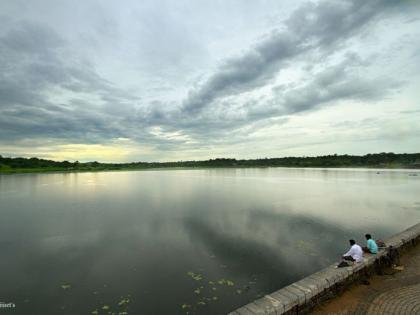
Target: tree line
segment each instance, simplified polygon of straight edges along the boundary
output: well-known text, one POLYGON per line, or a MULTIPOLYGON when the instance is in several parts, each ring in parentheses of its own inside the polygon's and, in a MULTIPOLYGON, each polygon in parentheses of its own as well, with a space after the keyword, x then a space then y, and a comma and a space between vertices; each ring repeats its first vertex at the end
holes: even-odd
POLYGON ((90 162, 84 162, 56 161, 36 158, 8 157, 4 157, 0 155, 0 171, 6 172, 8 171, 29 170, 33 169, 38 170, 108 170, 131 169, 168 168, 176 168, 180 167, 189 168, 246 167, 369 167, 390 168, 394 167, 411 168, 420 168, 420 153, 406 154, 408 153, 398 154, 392 153, 385 153, 369 154, 361 156, 355 155, 331 155, 308 157, 292 157, 249 159, 219 158, 199 161, 155 162, 108 163, 101 163, 96 161, 90 162))

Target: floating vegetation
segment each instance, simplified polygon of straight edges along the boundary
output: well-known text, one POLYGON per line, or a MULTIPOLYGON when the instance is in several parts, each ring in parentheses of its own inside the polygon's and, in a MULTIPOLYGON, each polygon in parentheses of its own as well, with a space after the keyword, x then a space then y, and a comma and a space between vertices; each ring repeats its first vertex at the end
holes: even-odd
POLYGON ((61 287, 63 290, 67 290, 71 288, 71 285, 69 284, 62 284, 61 287))
MULTIPOLYGON (((90 313, 93 315, 105 314, 110 315, 128 315, 128 310, 127 308, 130 302, 130 294, 126 295, 128 296, 121 296, 120 299, 114 302, 106 304, 99 306, 90 313)), ((99 292, 94 290, 93 294, 98 294, 99 292)))
POLYGON ((197 281, 202 280, 203 278, 203 276, 199 274, 194 274, 196 273, 189 271, 191 272, 187 272, 187 276, 188 275, 193 279, 197 281))
MULTIPOLYGON (((210 280, 206 279, 203 275, 188 270, 187 274, 190 278, 197 281, 203 280, 206 282, 203 282, 204 286, 197 287, 193 289, 193 293, 197 296, 199 296, 198 300, 190 304, 185 303, 180 306, 185 312, 185 314, 194 314, 198 312, 198 307, 203 307, 208 305, 214 303, 219 300, 219 296, 211 296, 218 291, 218 286, 223 293, 232 290, 231 292, 234 294, 242 294, 249 290, 251 286, 247 285, 242 287, 234 285, 236 283, 231 280, 223 278, 218 280, 210 280)), ((249 281, 249 284, 255 284, 257 281, 249 281)))
POLYGON ((126 305, 130 303, 130 299, 126 298, 123 298, 118 304, 118 306, 122 306, 126 305))
POLYGON ((223 285, 234 286, 234 282, 230 280, 225 279, 221 279, 216 282, 220 285, 223 285))
POLYGON ((190 309, 191 307, 191 305, 189 304, 184 304, 180 307, 183 309, 190 309))
MULTIPOLYGON (((192 271, 188 271, 187 274, 192 279, 197 281, 204 280, 203 285, 193 289, 193 294, 197 297, 195 301, 191 301, 191 304, 184 303, 180 306, 184 311, 186 315, 192 314, 196 314, 199 308, 211 305, 213 303, 215 303, 224 296, 228 296, 234 294, 243 294, 251 289, 249 285, 241 286, 236 285, 234 281, 227 279, 223 278, 216 280, 205 279, 207 278, 201 274, 192 271), (218 292, 219 290, 221 291, 221 295, 217 296, 212 296, 218 292)), ((251 279, 254 281, 249 281, 249 284, 256 284, 256 275, 251 279)))

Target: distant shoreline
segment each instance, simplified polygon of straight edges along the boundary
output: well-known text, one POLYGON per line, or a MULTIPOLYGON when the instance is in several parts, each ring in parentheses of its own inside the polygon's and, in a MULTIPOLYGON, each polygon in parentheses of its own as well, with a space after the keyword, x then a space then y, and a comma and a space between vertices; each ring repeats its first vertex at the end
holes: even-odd
MULTIPOLYGON (((362 169, 371 170, 391 170, 414 171, 412 172, 420 171, 420 168, 400 167, 367 166, 356 166, 334 167, 317 166, 317 167, 310 166, 304 167, 300 166, 222 166, 220 167, 168 167, 132 168, 110 169, 55 169, 11 169, 4 171, 0 169, 0 175, 27 174, 48 174, 71 173, 112 172, 156 171, 196 170, 225 169, 261 169, 276 168, 299 169, 357 169, 364 170, 362 169)), ((417 174, 412 176, 418 176, 417 174)))
POLYGON ((160 170, 165 169, 207 169, 230 168, 265 168, 272 167, 295 168, 350 168, 383 169, 420 169, 420 153, 401 154, 389 153, 378 153, 376 154, 368 154, 363 156, 349 155, 330 155, 310 157, 285 157, 279 158, 245 159, 239 160, 231 158, 220 158, 198 161, 156 162, 107 163, 95 162, 77 162, 61 161, 61 162, 36 158, 6 157, 0 156, 0 174, 37 173, 70 172, 124 171, 160 170))

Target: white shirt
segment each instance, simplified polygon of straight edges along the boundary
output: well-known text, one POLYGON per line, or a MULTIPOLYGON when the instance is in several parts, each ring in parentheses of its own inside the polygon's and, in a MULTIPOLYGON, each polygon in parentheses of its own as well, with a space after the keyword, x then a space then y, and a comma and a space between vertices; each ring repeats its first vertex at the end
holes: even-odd
POLYGON ((359 246, 360 245, 354 244, 347 253, 344 254, 344 256, 351 256, 357 262, 361 262, 363 259, 363 251, 361 247, 359 246))

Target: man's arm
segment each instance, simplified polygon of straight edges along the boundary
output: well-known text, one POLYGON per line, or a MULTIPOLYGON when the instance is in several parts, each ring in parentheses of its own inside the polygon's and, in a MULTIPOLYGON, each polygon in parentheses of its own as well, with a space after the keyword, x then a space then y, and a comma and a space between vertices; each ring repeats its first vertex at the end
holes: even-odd
POLYGON ((352 246, 349 251, 342 256, 353 256, 354 253, 353 248, 352 246))

